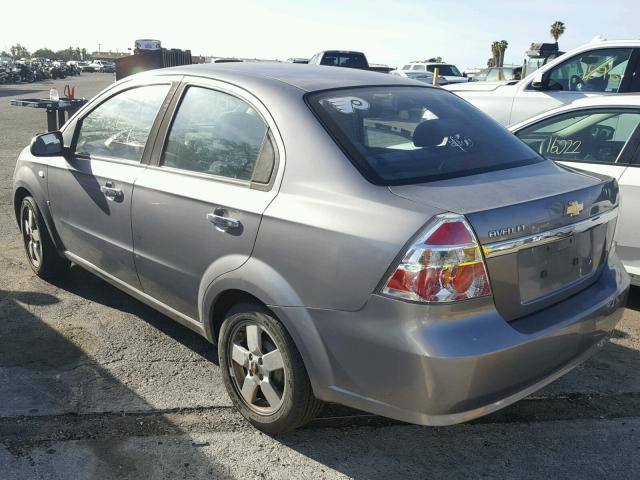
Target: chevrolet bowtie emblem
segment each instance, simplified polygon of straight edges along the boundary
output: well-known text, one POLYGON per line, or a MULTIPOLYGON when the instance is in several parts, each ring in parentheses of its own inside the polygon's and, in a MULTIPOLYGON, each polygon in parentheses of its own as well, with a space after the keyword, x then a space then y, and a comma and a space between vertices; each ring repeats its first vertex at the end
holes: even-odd
POLYGON ((584 204, 580 202, 575 201, 571 201, 566 205, 565 215, 570 216, 576 216, 580 214, 584 208, 584 204))

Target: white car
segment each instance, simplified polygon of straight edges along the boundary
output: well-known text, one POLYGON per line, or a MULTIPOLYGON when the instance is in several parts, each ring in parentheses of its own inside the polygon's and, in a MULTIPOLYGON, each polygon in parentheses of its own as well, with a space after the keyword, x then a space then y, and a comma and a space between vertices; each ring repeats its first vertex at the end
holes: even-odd
MULTIPOLYGON (((392 75, 398 76, 415 80, 432 85, 433 85, 434 76, 431 72, 425 71, 422 72, 418 71, 414 72, 410 71, 398 70, 394 70, 389 73, 392 75)), ((439 77, 438 84, 440 85, 447 84, 439 77)))
POLYGON ((411 62, 403 66, 400 70, 413 73, 426 72, 433 74, 436 68, 438 69, 439 76, 445 84, 459 83, 464 83, 469 82, 469 78, 463 75, 455 65, 445 63, 431 62, 411 62))
POLYGON ((640 92, 640 40, 594 41, 593 42, 566 53, 521 80, 507 83, 474 82, 462 84, 449 85, 445 88, 451 90, 488 114, 503 125, 510 125, 524 120, 544 111, 570 103, 581 98, 628 92, 640 92))
POLYGON ((583 99, 562 107, 548 111, 508 128, 536 151, 546 157, 562 164, 616 178, 619 184, 621 199, 621 211, 617 226, 616 237, 618 254, 634 284, 640 286, 640 198, 640 94, 625 94, 583 99))
POLYGON ((115 71, 115 64, 102 60, 94 60, 90 63, 90 67, 96 72, 102 72, 111 73, 115 71))

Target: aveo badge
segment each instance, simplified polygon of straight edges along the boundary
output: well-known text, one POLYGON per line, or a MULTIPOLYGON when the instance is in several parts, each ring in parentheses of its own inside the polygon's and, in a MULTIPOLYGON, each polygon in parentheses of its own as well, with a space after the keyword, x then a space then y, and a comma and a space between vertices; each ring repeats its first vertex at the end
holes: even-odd
POLYGON ((517 233, 522 233, 525 229, 525 224, 520 224, 522 225, 518 225, 491 230, 487 233, 489 238, 496 238, 514 234, 517 233))

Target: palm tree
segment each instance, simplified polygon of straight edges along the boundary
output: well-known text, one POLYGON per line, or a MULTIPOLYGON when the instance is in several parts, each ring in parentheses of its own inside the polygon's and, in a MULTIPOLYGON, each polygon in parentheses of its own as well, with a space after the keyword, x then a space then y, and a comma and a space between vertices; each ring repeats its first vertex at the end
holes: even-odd
POLYGON ((491 49, 493 61, 493 66, 499 66, 500 52, 500 42, 496 41, 494 41, 491 45, 491 49))
POLYGON ((505 40, 500 40, 502 41, 498 42, 500 55, 500 61, 499 65, 501 68, 504 64, 504 58, 506 50, 508 46, 508 42, 505 40))
POLYGON ((553 38, 554 38, 556 43, 558 43, 558 40, 561 35, 565 32, 565 26, 563 22, 559 21, 555 21, 551 26, 550 29, 550 33, 553 38))

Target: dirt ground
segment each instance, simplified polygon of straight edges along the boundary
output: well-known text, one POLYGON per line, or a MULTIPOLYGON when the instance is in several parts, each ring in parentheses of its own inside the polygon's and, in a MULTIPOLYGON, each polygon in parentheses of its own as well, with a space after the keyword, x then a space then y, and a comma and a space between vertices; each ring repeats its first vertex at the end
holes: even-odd
POLYGON ((80 96, 91 97, 115 79, 110 74, 85 74, 80 77, 37 84, 0 86, 0 479, 243 478, 374 478, 502 478, 525 479, 556 478, 640 478, 640 289, 633 289, 624 317, 610 344, 597 356, 542 391, 502 411, 469 424, 443 428, 429 428, 407 425, 333 406, 307 428, 274 438, 254 431, 232 408, 221 381, 216 350, 205 340, 77 267, 54 286, 32 275, 25 258, 11 206, 11 180, 17 155, 35 133, 47 128, 43 111, 9 106, 11 98, 46 96, 53 85, 61 91, 65 83, 75 84, 80 96))

